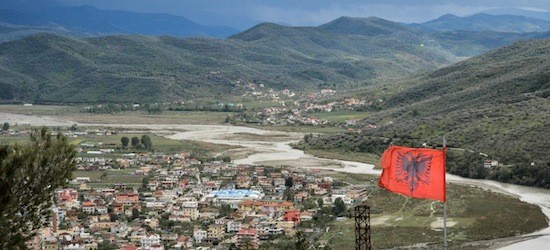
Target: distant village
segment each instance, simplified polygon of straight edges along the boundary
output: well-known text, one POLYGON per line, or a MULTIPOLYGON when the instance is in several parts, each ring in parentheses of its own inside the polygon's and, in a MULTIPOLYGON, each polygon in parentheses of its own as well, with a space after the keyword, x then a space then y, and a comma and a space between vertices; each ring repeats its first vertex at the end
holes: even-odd
MULTIPOLYGON (((309 234, 326 232, 330 228, 328 222, 335 219, 346 220, 347 207, 365 199, 367 186, 356 186, 334 179, 316 169, 292 169, 264 166, 238 165, 225 161, 200 162, 191 152, 167 154, 157 152, 125 153, 112 159, 104 155, 117 151, 108 145, 89 145, 83 142, 78 148, 80 152, 77 162, 78 172, 123 171, 135 176, 143 176, 142 182, 136 186, 129 183, 105 183, 98 187, 90 177, 75 177, 67 188, 55 191, 55 205, 51 209, 51 220, 27 246, 31 249, 60 249, 75 250, 108 249, 256 249, 262 245, 291 240, 297 232, 309 234)), ((85 132, 106 135, 112 132, 101 130, 93 130, 85 132)), ((78 136, 84 132, 67 132, 67 136, 78 136)))
MULTIPOLYGON (((371 107, 375 104, 373 101, 362 100, 357 98, 344 98, 340 101, 335 101, 323 103, 318 102, 336 94, 336 90, 328 88, 316 92, 312 92, 298 96, 290 90, 284 89, 280 91, 276 91, 272 89, 264 89, 263 84, 256 84, 240 80, 237 83, 243 85, 246 90, 244 96, 250 96, 255 98, 278 102, 280 106, 268 107, 258 110, 247 110, 242 112, 238 115, 229 118, 227 122, 235 122, 256 123, 262 125, 300 125, 323 126, 328 125, 332 126, 339 125, 356 129, 367 129, 374 128, 377 126, 355 119, 348 120, 341 124, 335 124, 325 119, 321 119, 315 116, 315 113, 328 112, 332 112, 342 110, 354 110, 363 109, 371 107), (289 97, 295 101, 288 101, 289 97)), ((241 108, 243 104, 238 104, 241 108)))

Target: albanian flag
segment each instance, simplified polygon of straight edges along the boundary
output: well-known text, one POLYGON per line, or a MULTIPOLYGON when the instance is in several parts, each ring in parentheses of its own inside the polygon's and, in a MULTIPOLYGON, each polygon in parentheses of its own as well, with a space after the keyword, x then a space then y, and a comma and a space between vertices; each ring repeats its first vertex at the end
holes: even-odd
POLYGON ((402 194, 416 198, 425 198, 437 200, 445 202, 446 198, 446 191, 445 174, 446 160, 445 149, 441 150, 422 148, 412 148, 397 146, 390 146, 382 155, 381 165, 383 170, 378 183, 379 186, 389 191, 402 194))

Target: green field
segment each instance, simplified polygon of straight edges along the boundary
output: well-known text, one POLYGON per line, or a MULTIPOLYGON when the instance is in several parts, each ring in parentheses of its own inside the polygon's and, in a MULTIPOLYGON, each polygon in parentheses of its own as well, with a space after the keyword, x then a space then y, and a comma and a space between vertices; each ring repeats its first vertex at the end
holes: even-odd
MULTIPOLYGON (((140 151, 130 147, 126 149, 122 149, 121 138, 127 136, 130 140, 133 136, 140 138, 146 134, 150 136, 153 143, 153 150, 156 152, 160 152, 169 154, 186 151, 198 153, 205 156, 209 156, 221 152, 238 147, 234 146, 193 141, 174 140, 154 134, 145 132, 138 134, 128 134, 122 133, 108 136, 88 135, 80 136, 76 138, 69 138, 70 143, 75 145, 88 144, 98 145, 98 143, 102 143, 101 148, 112 148, 116 149, 114 154, 103 154, 102 157, 116 157, 124 153, 140 151)), ((0 136, 0 145, 4 145, 16 143, 23 144, 29 140, 29 136, 0 136)), ((99 148, 99 146, 96 148, 91 148, 88 150, 95 150, 99 148)))
MULTIPOLYGON (((103 145, 116 144, 113 146, 106 146, 118 148, 122 147, 121 140, 122 137, 127 137, 130 139, 136 137, 140 138, 146 134, 150 136, 153 143, 153 150, 157 152, 168 153, 174 153, 187 151, 210 154, 228 150, 236 147, 225 145, 191 141, 173 140, 168 138, 149 133, 137 134, 129 134, 121 133, 116 135, 106 136, 89 135, 71 140, 73 142, 95 144, 102 141, 103 145)), ((130 147, 120 152, 124 153, 136 151, 130 147)))
MULTIPOLYGON (((447 188, 448 219, 449 223, 448 232, 450 249, 461 249, 461 243, 515 236, 535 231, 548 225, 547 219, 537 206, 525 203, 516 198, 501 194, 483 190, 479 188, 450 184, 447 188)), ((429 200, 414 199, 391 193, 375 187, 376 177, 356 174, 330 173, 333 178, 355 184, 360 184, 372 186, 372 188, 368 188, 369 196, 367 203, 371 206, 372 242, 374 249, 391 249, 401 246, 408 246, 420 243, 429 243, 424 247, 437 248, 442 242, 442 233, 440 229, 432 228, 432 223, 439 217, 443 216, 442 203, 429 200)), ((328 240, 332 246, 342 249, 354 249, 354 222, 352 218, 344 221, 335 221, 332 225, 329 232, 321 236, 320 240, 328 240)))
POLYGON ((373 112, 362 112, 356 111, 342 110, 344 111, 324 112, 319 112, 307 113, 307 115, 311 115, 316 117, 320 119, 323 119, 334 122, 343 122, 347 120, 362 119, 364 119, 368 115, 372 113, 373 112))
POLYGON ((144 175, 135 175, 134 172, 137 169, 130 169, 126 170, 113 170, 91 171, 74 171, 73 174, 74 177, 90 177, 91 182, 88 184, 94 187, 99 185, 100 186, 111 186, 115 183, 124 183, 130 185, 137 186, 141 185, 144 175))
POLYGON ((67 115, 67 119, 78 122, 85 123, 98 123, 107 124, 111 123, 124 124, 223 124, 228 115, 235 114, 231 112, 197 111, 165 111, 159 114, 149 114, 138 111, 128 111, 124 112, 111 114, 93 114, 75 113, 67 115))
POLYGON ((82 108, 78 106, 70 106, 48 105, 35 105, 28 107, 21 105, 8 105, 2 104, 4 105, 0 105, 0 112, 14 113, 28 115, 38 115, 43 116, 41 115, 52 116, 62 116, 70 114, 78 113, 82 108))
POLYGON ((0 145, 6 145, 19 144, 23 144, 29 141, 29 137, 27 136, 0 136, 0 145))

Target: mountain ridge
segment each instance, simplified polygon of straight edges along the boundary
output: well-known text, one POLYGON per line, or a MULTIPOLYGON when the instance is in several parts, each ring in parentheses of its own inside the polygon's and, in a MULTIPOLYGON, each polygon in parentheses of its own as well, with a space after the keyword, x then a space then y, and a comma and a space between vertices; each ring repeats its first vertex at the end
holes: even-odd
MULTIPOLYGON (((452 44, 453 38, 447 33, 441 33, 441 37, 416 31, 412 28, 378 18, 354 18, 342 17, 324 26, 314 27, 290 27, 269 23, 263 23, 226 39, 204 38, 176 38, 167 36, 151 37, 135 35, 116 35, 103 37, 75 38, 41 34, 31 36, 21 40, 0 44, 0 81, 7 94, 3 95, 2 102, 25 101, 47 103, 89 103, 145 101, 150 102, 176 101, 191 98, 242 94, 243 87, 235 83, 244 81, 259 82, 275 89, 287 88, 296 91, 324 88, 353 88, 367 85, 387 79, 401 78, 420 72, 430 71, 457 61, 458 51, 464 50, 467 56, 494 48, 496 42, 485 38, 489 32, 476 33, 461 44, 452 44), (357 24, 357 28, 334 31, 336 26, 350 22, 357 24), (112 95, 117 88, 121 94, 118 98, 112 95), (130 87, 132 83, 138 84, 135 90, 130 87), (87 95, 77 90, 87 89, 87 95), (377 32, 371 32, 374 24, 377 32), (221 72, 213 76, 209 72, 221 72), (160 95, 147 95, 152 92, 160 95)), ((519 33, 511 39, 506 41, 503 45, 525 37, 519 33)))
POLYGON ((472 31, 485 31, 508 32, 524 33, 531 32, 545 32, 550 30, 550 21, 546 20, 529 17, 513 15, 493 15, 485 13, 479 13, 473 15, 462 17, 450 14, 444 15, 436 19, 426 22, 418 24, 410 24, 411 27, 419 28, 426 31, 443 31, 445 32, 463 30, 472 31))
POLYGON ((182 37, 205 36, 218 37, 222 38, 237 33, 238 30, 227 27, 207 26, 199 24, 184 17, 167 14, 145 13, 139 13, 127 11, 107 10, 103 10, 90 6, 78 6, 76 7, 57 7, 43 8, 35 10, 21 10, 5 9, 1 10, 0 22, 4 22, 17 25, 34 26, 50 26, 53 24, 78 32, 96 35, 123 34, 160 35, 170 35, 182 37))
POLYGON ((370 92, 387 93, 376 97, 384 100, 384 109, 367 118, 376 122, 379 128, 371 132, 376 135, 406 134, 436 143, 443 135, 455 145, 492 155, 506 162, 533 161, 544 163, 550 159, 543 149, 550 147, 550 142, 537 138, 541 135, 550 133, 550 121, 548 117, 550 113, 550 59, 550 39, 533 39, 516 43, 426 74, 419 75, 403 81, 389 84, 370 92), (504 152, 517 152, 510 155, 504 152))

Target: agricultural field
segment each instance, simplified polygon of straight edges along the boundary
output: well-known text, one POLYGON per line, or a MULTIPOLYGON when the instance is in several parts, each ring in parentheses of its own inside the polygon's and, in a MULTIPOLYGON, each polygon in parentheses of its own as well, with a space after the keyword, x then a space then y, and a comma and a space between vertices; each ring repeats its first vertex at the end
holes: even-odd
POLYGON ((372 112, 353 111, 345 110, 341 110, 343 111, 324 112, 320 112, 308 113, 305 115, 311 115, 317 117, 317 118, 327 120, 333 122, 343 122, 347 120, 353 120, 357 119, 358 120, 363 119, 372 112))
POLYGON ((126 170, 114 170, 92 171, 73 171, 73 177, 90 177, 90 182, 86 184, 93 188, 103 188, 107 187, 111 188, 115 183, 123 183, 130 187, 134 187, 139 188, 142 184, 142 180, 147 176, 143 175, 135 175, 132 169, 128 169, 126 170))
MULTIPOLYGON (((122 148, 121 139, 123 137, 128 137, 130 140, 133 136, 140 138, 144 135, 148 135, 151 139, 153 145, 152 148, 154 152, 160 152, 168 154, 186 151, 191 152, 195 152, 208 157, 209 156, 232 149, 238 148, 237 146, 233 146, 194 141, 180 140, 173 140, 159 135, 143 132, 145 133, 122 133, 110 135, 82 135, 75 138, 69 138, 69 142, 74 145, 81 145, 86 144, 94 146, 84 150, 79 155, 85 155, 85 150, 109 149, 109 148, 116 149, 114 153, 110 154, 102 154, 102 158, 106 156, 109 158, 115 157, 125 153, 145 151, 144 149, 140 150, 130 147, 122 148)), ((0 136, 0 145, 5 145, 17 143, 20 144, 27 142, 30 136, 24 135, 20 136, 0 136)))
POLYGON ((77 113, 82 109, 78 106, 71 106, 49 105, 35 105, 31 106, 15 105, 8 105, 2 104, 4 105, 0 105, 0 112, 12 113, 28 115, 45 116, 63 116, 72 114, 77 113))
POLYGON ((102 114, 76 113, 65 116, 67 120, 83 123, 94 123, 107 124, 111 123, 124 124, 223 124, 228 115, 233 114, 232 112, 199 111, 165 111, 159 114, 151 114, 135 111, 128 111, 112 114, 102 114))
POLYGON ((5 145, 22 144, 26 143, 29 139, 29 137, 27 136, 0 136, 0 145, 5 145))

